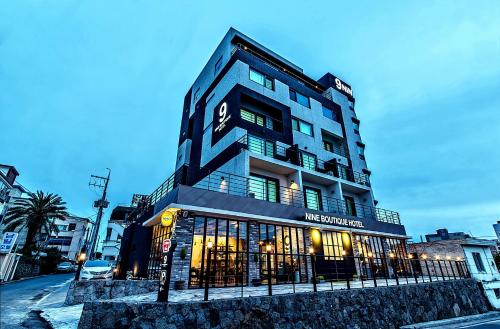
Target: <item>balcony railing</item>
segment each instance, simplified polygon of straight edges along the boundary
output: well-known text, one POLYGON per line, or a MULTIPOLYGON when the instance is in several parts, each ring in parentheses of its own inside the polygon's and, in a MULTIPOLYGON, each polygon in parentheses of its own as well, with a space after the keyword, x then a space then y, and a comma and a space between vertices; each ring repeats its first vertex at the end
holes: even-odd
POLYGON ((395 224, 400 224, 399 213, 392 211, 355 203, 320 195, 315 200, 305 199, 303 191, 268 183, 256 178, 246 177, 223 172, 217 171, 208 175, 197 183, 193 187, 244 197, 248 197, 266 201, 326 212, 335 214, 352 216, 360 218, 365 218, 395 224))
POLYGON ((274 142, 266 140, 262 138, 250 135, 243 135, 238 141, 242 148, 249 150, 251 152, 263 155, 300 166, 304 168, 356 183, 370 187, 370 183, 369 176, 363 173, 357 172, 346 166, 339 164, 335 161, 324 161, 319 159, 314 155, 301 150, 296 146, 286 147, 278 145, 274 142), (305 154, 310 156, 308 157, 303 155, 305 154))

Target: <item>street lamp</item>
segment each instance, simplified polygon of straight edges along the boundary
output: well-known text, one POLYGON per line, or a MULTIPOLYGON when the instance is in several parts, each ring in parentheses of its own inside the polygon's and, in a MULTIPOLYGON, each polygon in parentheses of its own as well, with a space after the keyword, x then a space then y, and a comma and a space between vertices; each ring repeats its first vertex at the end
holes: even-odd
POLYGON ((77 271, 75 275, 75 281, 79 281, 80 279, 80 275, 83 264, 86 259, 86 254, 85 252, 81 252, 78 258, 78 266, 77 271))

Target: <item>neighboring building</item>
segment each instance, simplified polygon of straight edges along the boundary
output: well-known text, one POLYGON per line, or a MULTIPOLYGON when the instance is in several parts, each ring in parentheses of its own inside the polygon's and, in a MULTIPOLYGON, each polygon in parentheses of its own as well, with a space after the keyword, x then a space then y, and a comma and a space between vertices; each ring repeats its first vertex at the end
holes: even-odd
POLYGON ((290 282, 292 276, 299 282, 309 282, 312 276, 309 249, 322 256, 317 262, 318 274, 341 270, 337 278, 354 277, 357 267, 349 256, 373 256, 378 263, 392 252, 400 258, 406 257, 405 241, 407 237, 397 212, 378 208, 374 198, 364 151, 365 147, 360 135, 360 120, 356 114, 352 89, 348 84, 329 73, 317 80, 305 75, 302 69, 234 29, 230 29, 221 42, 185 96, 175 173, 147 198, 147 205, 124 234, 130 241, 120 254, 127 259, 126 271, 133 264, 140 276, 159 277, 162 241, 174 230, 178 245, 174 258, 172 280, 185 280, 190 288, 202 287, 207 265, 206 245, 214 243, 213 271, 215 277, 214 286, 230 286, 245 285, 254 280, 266 280, 268 268, 262 257, 268 244, 272 250, 271 271, 274 283, 290 282), (188 256, 182 262, 178 254, 185 248, 188 256), (138 247, 147 252, 138 255, 138 247), (130 250, 135 250, 135 258, 131 258, 130 250))
MULTIPOLYGON (((27 198, 29 191, 22 186, 16 183, 15 181, 19 174, 14 166, 0 164, 0 235, 4 233, 5 228, 4 217, 9 207, 10 207, 19 199, 27 198)), ((16 245, 15 250, 19 250, 23 248, 26 240, 27 228, 19 231, 15 230, 19 234, 16 240, 16 245)))
POLYGON ((52 231, 49 238, 45 235, 41 237, 42 244, 47 248, 57 248, 60 252, 63 258, 74 262, 82 249, 88 237, 91 226, 89 219, 70 215, 64 220, 56 219, 54 223, 58 228, 59 232, 52 231))
MULTIPOLYGON (((449 262, 449 260, 465 260, 467 265, 467 269, 473 278, 482 283, 487 297, 494 308, 500 308, 500 275, 497 268, 491 251, 491 247, 496 245, 496 241, 472 238, 457 240, 445 240, 421 243, 408 244, 408 252, 412 255, 414 259, 420 259, 439 260, 441 268, 445 272, 458 274, 460 270, 455 262, 449 262)), ((422 266, 423 275, 438 275, 435 266, 428 266, 429 272, 422 266)))
POLYGON ((449 233, 447 229, 443 228, 444 229, 440 229, 436 230, 436 234, 429 234, 425 235, 426 239, 427 242, 431 242, 445 240, 461 240, 471 238, 471 236, 463 232, 457 232, 449 233))
POLYGON ((127 224, 129 214, 135 209, 134 207, 118 206, 113 209, 107 227, 106 236, 103 242, 102 253, 102 259, 114 261, 118 259, 124 229, 127 224))
POLYGON ((497 240, 500 240, 500 221, 496 221, 498 222, 495 224, 493 224, 493 227, 495 231, 497 238, 497 240))

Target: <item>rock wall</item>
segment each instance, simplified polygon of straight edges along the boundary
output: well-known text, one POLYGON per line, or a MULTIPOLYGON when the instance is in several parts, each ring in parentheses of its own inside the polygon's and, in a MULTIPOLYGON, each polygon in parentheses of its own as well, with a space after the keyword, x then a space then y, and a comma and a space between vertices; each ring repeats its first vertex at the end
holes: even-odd
POLYGON ((79 325, 79 329, 104 328, 240 328, 265 329, 277 328, 398 328, 403 325, 421 322, 483 313, 488 311, 486 301, 475 281, 469 279, 399 286, 304 293, 217 300, 206 302, 172 303, 168 304, 151 302, 145 303, 134 302, 128 303, 110 301, 85 303, 79 325))
POLYGON ((67 305, 72 305, 87 302, 99 300, 111 299, 125 296, 142 294, 157 291, 159 283, 157 280, 92 280, 90 281, 75 281, 71 282, 66 298, 65 303, 67 305))

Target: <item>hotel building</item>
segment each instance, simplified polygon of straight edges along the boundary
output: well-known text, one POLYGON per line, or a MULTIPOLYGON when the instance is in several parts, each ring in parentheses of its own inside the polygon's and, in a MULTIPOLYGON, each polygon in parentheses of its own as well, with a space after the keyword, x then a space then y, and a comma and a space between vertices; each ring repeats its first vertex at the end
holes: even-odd
POLYGON ((212 243, 211 265, 212 286, 234 286, 266 281, 270 269, 273 283, 292 282, 310 282, 312 276, 310 251, 318 256, 315 270, 325 276, 332 272, 340 279, 360 275, 356 257, 370 256, 378 262, 394 254, 402 258, 406 257, 405 241, 407 237, 397 212, 377 208, 373 193, 360 130, 361 123, 356 114, 354 94, 349 84, 329 73, 317 80, 305 75, 302 69, 231 27, 185 96, 176 163, 175 173, 150 195, 143 198, 144 203, 135 224, 130 227, 138 232, 125 232, 121 253, 127 267, 135 266, 134 270, 150 278, 157 278, 160 270, 162 240, 174 236, 178 244, 173 260, 172 281, 185 281, 188 288, 202 287, 207 265, 207 244, 212 243), (266 248, 270 248, 271 261, 267 263, 266 248), (181 260, 181 252, 187 255, 181 260))

